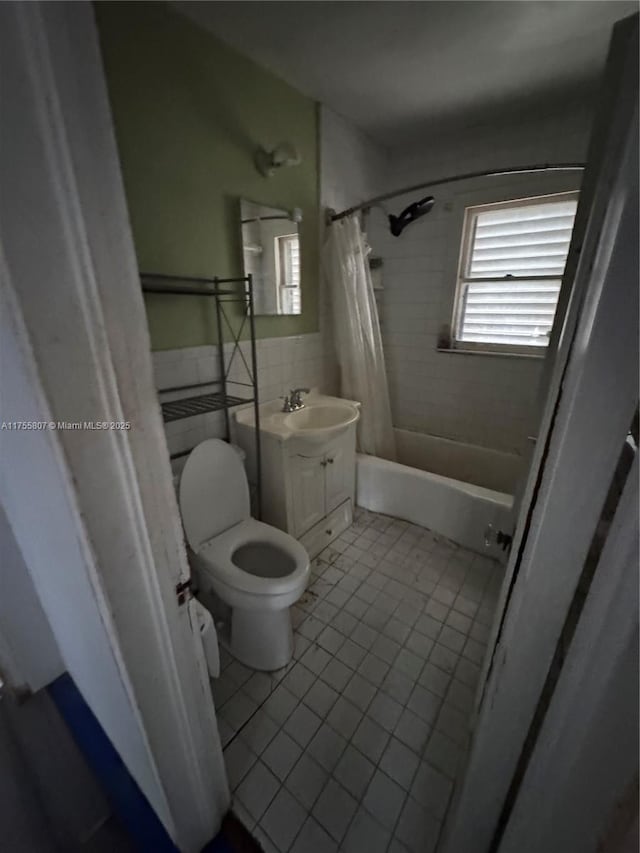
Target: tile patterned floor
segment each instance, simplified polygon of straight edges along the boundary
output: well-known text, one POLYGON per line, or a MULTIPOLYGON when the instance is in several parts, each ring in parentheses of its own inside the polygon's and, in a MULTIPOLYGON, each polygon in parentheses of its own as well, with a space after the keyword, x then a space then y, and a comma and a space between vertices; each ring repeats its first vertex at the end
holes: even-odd
POLYGON ((235 811, 269 853, 433 853, 468 738, 470 714, 500 583, 500 569, 495 562, 457 547, 418 526, 358 509, 353 525, 314 561, 310 587, 292 612, 295 632, 294 660, 283 670, 270 674, 253 672, 224 653, 222 677, 212 682, 235 811))

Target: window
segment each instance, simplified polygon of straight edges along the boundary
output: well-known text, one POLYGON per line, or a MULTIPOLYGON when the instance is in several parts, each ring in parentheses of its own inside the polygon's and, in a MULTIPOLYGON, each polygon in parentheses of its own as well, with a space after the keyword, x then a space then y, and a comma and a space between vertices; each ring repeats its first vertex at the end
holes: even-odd
POLYGON ((299 239, 297 234, 276 237, 278 265, 278 285, 279 313, 286 314, 301 314, 300 268, 299 239))
POLYGON ((462 349, 532 353, 540 353, 548 344, 569 247, 577 204, 578 193, 574 192, 466 208, 465 215, 454 320, 453 346, 462 349))

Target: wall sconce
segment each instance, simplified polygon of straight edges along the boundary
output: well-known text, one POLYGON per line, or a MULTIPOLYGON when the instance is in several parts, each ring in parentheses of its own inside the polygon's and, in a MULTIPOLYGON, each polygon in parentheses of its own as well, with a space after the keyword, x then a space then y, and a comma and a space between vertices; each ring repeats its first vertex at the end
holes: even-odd
POLYGON ((265 177, 270 177, 274 175, 277 170, 283 167, 295 166, 301 164, 301 159, 297 151, 293 145, 287 142, 282 142, 275 147, 272 151, 268 151, 262 147, 258 149, 255 155, 255 165, 259 172, 265 177))

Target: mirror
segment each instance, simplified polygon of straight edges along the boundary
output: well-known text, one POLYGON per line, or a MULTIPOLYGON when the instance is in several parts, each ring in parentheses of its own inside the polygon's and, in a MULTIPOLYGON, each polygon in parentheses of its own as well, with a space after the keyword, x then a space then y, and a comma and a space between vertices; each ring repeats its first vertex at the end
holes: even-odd
POLYGON ((299 210, 290 211, 269 207, 241 199, 241 220, 244 274, 253 276, 254 308, 256 315, 296 315, 301 313, 301 273, 298 225, 302 218, 299 210))

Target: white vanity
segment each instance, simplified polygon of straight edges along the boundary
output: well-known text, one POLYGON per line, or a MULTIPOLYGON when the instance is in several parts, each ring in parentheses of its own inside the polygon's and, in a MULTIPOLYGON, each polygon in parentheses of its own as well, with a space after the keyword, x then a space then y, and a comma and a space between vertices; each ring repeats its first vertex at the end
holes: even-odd
MULTIPOLYGON (((359 417, 360 403, 311 392, 304 399, 304 407, 291 412, 282 411, 282 401, 272 401, 259 406, 262 458, 262 520, 291 534, 303 544, 312 558, 351 524, 355 494, 355 460, 356 424, 359 417)), ((238 411, 235 416, 235 441, 246 451, 248 479, 255 480, 255 420, 253 408, 238 411)))

